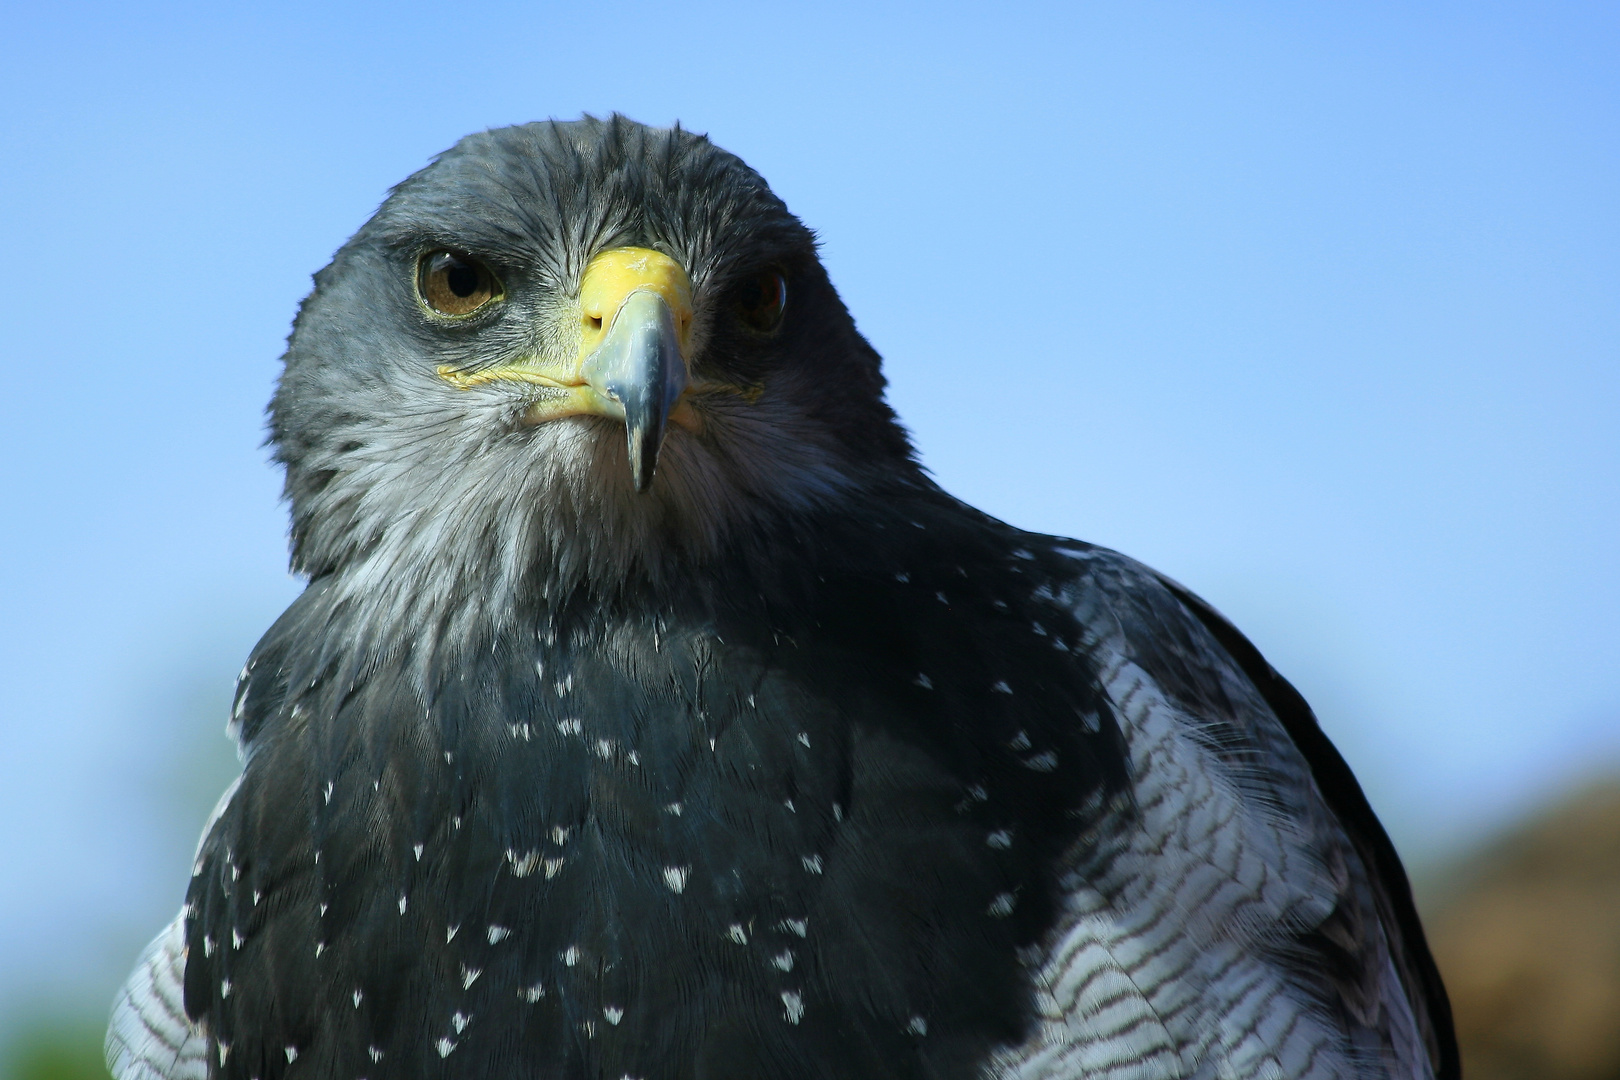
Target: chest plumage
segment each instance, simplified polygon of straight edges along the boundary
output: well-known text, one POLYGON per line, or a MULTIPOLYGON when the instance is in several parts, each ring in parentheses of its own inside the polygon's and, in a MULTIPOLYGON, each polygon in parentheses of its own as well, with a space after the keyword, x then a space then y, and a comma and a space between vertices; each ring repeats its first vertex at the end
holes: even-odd
POLYGON ((1053 569, 983 526, 935 513, 928 522, 893 521, 865 550, 822 534, 807 566, 770 584, 722 577, 651 604, 640 598, 534 614, 411 677, 419 659, 404 642, 371 668, 326 647, 320 586, 265 639, 244 680, 242 730, 251 753, 242 787, 205 845, 190 898, 187 1008, 209 1016, 229 1075, 268 1077, 313 1058, 321 1075, 414 1075, 454 1056, 466 1075, 754 1076, 953 1075, 1025 1032, 1031 1003, 1018 956, 1050 927, 1058 901, 1051 866, 1123 781, 1120 743, 1071 619, 1043 584, 1053 569))

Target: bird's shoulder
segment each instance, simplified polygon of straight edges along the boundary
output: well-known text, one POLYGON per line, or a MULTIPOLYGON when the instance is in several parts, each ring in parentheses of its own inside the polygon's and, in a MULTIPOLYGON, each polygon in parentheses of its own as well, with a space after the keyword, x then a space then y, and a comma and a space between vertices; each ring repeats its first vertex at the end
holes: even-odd
POLYGON ((183 917, 173 921, 147 946, 115 1001, 104 1046, 107 1069, 116 1080, 206 1080, 208 1075, 207 1034, 188 1019, 183 1004, 183 981, 186 956, 183 917))
MULTIPOLYGON (((1206 954, 1235 947, 1220 977, 1204 986, 1204 1002, 1220 1002, 1222 982, 1254 998, 1230 1003, 1229 1031, 1265 1030, 1266 1002, 1254 987, 1268 978, 1285 1011, 1291 998, 1320 1021, 1321 1035, 1369 1075, 1457 1076, 1457 1057, 1446 996, 1429 953, 1400 859, 1348 767, 1299 694, 1231 623, 1183 585, 1115 551, 1062 538, 1042 538, 1029 545, 1070 560, 1064 591, 1130 748, 1132 810, 1115 835, 1113 861, 1092 859, 1071 875, 1079 908, 1094 914, 1171 895, 1177 913, 1195 912, 1174 929, 1184 946, 1204 933, 1206 954)), ((1115 922, 1116 945, 1127 952, 1154 938, 1153 921, 1124 917, 1115 922)), ((1300 1063, 1319 1053, 1308 1030, 1295 1040, 1300 1063)), ((1166 1044, 1186 1053, 1188 1034, 1165 1022, 1166 1044)), ((1219 1054, 1240 1056, 1247 1051, 1234 1043, 1219 1054)), ((1084 920, 1073 920, 1069 929, 1085 936, 1084 920)), ((1134 976, 1151 982, 1152 964, 1134 976)))

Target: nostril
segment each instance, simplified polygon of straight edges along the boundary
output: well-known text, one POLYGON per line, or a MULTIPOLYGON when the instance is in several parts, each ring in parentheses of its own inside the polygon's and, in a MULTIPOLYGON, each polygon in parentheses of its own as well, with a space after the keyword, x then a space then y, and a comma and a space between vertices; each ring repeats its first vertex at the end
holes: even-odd
POLYGON ((602 326, 602 318, 598 316, 588 317, 589 326, 594 330, 600 330, 602 326))

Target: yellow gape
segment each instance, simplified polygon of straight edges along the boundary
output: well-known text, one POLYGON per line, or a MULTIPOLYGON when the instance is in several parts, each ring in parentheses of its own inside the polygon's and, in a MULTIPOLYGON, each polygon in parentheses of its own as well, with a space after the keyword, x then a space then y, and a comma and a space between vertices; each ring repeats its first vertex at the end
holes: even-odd
POLYGON ((440 366, 439 375, 462 390, 501 380, 523 382, 545 389, 524 411, 524 423, 537 424, 567 416, 594 415, 622 420, 626 427, 630 468, 636 489, 644 492, 650 484, 667 422, 689 383, 686 360, 692 321, 691 285, 685 271, 667 255, 645 248, 618 248, 595 255, 582 277, 579 302, 580 346, 574 359, 562 363, 530 357, 470 373, 440 366))

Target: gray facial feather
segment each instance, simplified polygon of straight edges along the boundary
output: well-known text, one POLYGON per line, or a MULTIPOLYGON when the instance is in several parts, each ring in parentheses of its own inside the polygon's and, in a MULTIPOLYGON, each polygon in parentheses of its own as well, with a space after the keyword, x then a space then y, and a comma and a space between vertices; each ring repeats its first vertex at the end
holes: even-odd
POLYGON ((714 558, 730 539, 845 496, 879 473, 914 469, 907 440, 883 401, 879 359, 858 333, 816 258, 813 238, 750 168, 696 134, 647 128, 616 117, 506 128, 469 137, 401 184, 320 274, 297 319, 271 412, 271 437, 293 511, 293 568, 312 577, 333 576, 336 596, 373 633, 387 639, 395 628, 447 642, 509 617, 519 597, 557 598, 579 588, 609 592, 632 578, 655 583, 714 558), (474 371, 527 354, 566 355, 577 346, 558 319, 595 252, 626 244, 663 250, 687 268, 694 294, 693 370, 756 387, 757 396, 705 400, 702 433, 672 427, 651 490, 639 496, 631 487, 622 424, 575 416, 526 428, 518 420, 529 399, 517 384, 494 382, 463 391, 435 374, 441 364, 474 371), (503 301, 456 324, 430 317, 415 298, 415 266, 421 255, 443 246, 483 259, 506 284, 503 301), (741 276, 780 266, 791 281, 787 319, 771 340, 752 340, 733 327, 726 293, 741 276))

